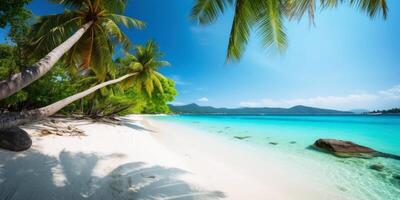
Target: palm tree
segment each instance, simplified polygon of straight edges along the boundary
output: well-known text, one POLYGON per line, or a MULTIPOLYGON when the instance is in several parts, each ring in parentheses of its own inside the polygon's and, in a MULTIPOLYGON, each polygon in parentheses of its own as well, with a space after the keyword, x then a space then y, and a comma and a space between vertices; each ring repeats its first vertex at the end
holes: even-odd
POLYGON ((32 28, 31 41, 32 45, 28 50, 36 56, 44 56, 38 62, 18 73, 14 75, 9 79, 0 82, 0 100, 6 98, 30 84, 48 72, 57 61, 64 55, 64 60, 69 64, 80 67, 91 68, 99 73, 99 75, 104 75, 105 70, 103 66, 108 66, 107 64, 111 59, 114 46, 119 43, 127 48, 130 44, 129 40, 123 32, 119 28, 118 24, 123 25, 129 28, 144 28, 144 23, 138 20, 122 15, 126 4, 126 0, 111 1, 109 0, 51 0, 51 1, 65 6, 70 9, 61 14, 50 15, 41 17, 38 21, 32 28))
POLYGON ((28 111, 4 113, 5 114, 0 115, 0 130, 6 129, 43 119, 54 114, 69 104, 93 93, 98 90, 110 85, 122 82, 125 87, 135 87, 139 90, 145 89, 146 92, 150 97, 154 89, 154 84, 162 93, 163 89, 160 80, 165 77, 157 71, 162 66, 170 65, 167 61, 161 61, 159 60, 162 56, 157 45, 152 40, 144 46, 139 45, 135 47, 135 55, 127 54, 126 57, 118 60, 119 66, 124 68, 120 73, 127 73, 119 78, 101 83, 86 90, 44 107, 28 111))
POLYGON ((158 45, 153 41, 148 41, 145 46, 137 45, 135 48, 135 55, 127 53, 124 58, 117 60, 117 64, 118 63, 126 68, 124 69, 129 71, 134 72, 140 71, 140 73, 125 80, 122 84, 123 88, 134 86, 138 92, 145 90, 146 94, 151 98, 154 88, 157 88, 162 94, 163 90, 162 85, 160 80, 165 78, 162 74, 157 71, 164 66, 168 66, 171 64, 169 62, 160 60, 163 55, 160 51, 158 45))
MULTIPOLYGON (((227 52, 227 60, 239 60, 244 52, 250 34, 253 29, 257 32, 261 39, 264 47, 276 46, 279 51, 285 50, 287 43, 285 29, 283 22, 284 18, 295 19, 301 19, 305 13, 309 14, 310 21, 313 23, 317 0, 196 0, 191 13, 191 18, 198 23, 202 25, 210 24, 216 20, 219 14, 223 14, 228 7, 232 6, 234 9, 234 15, 229 40, 227 52)), ((381 13, 385 19, 388 11, 386 0, 319 0, 321 9, 335 7, 343 2, 357 7, 363 11, 367 12, 371 18, 381 13)))

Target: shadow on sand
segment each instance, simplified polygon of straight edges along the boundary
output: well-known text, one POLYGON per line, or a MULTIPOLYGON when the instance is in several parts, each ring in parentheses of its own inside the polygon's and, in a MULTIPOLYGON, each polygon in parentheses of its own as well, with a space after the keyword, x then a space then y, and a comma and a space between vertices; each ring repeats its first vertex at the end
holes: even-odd
POLYGON ((109 158, 116 155, 101 156, 94 154, 62 152, 57 157, 47 156, 32 149, 23 153, 16 153, 0 150, 0 200, 22 200, 31 199, 35 200, 60 199, 100 199, 108 200, 111 199, 134 199, 136 200, 147 199, 218 199, 225 198, 224 193, 219 191, 208 191, 179 179, 177 176, 188 173, 180 169, 174 168, 167 168, 160 166, 150 166, 140 162, 134 162, 121 165, 113 170, 104 177, 98 177, 93 175, 96 164, 103 159, 109 158))
POLYGON ((141 131, 156 132, 150 129, 145 128, 144 126, 140 126, 134 123, 137 123, 134 120, 126 118, 122 118, 120 119, 123 125, 130 128, 141 131))

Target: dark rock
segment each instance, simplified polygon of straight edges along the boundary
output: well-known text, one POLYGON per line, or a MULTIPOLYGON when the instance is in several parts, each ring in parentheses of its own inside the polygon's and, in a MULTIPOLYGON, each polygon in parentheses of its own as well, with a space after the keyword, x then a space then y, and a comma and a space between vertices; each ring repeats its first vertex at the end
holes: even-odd
POLYGON ((243 140, 244 139, 250 138, 250 136, 234 136, 235 139, 243 140))
POLYGON ((369 167, 369 168, 377 171, 383 171, 384 167, 383 165, 379 164, 374 164, 370 166, 369 167))
POLYGON ((358 157, 369 158, 377 156, 378 152, 370 148, 359 145, 349 141, 345 141, 332 139, 318 139, 314 144, 314 145, 317 149, 326 151, 340 157, 358 157))
POLYGON ((279 143, 275 142, 269 142, 269 144, 273 145, 277 145, 279 143))
POLYGON ((22 151, 26 150, 30 148, 32 144, 32 141, 30 137, 26 131, 17 127, 12 127, 14 128, 5 129, 0 131, 0 148, 1 148, 13 151, 22 151))
POLYGON ((291 141, 290 144, 296 144, 296 141, 291 141))
POLYGON ((395 179, 400 180, 400 175, 393 175, 394 180, 395 179))

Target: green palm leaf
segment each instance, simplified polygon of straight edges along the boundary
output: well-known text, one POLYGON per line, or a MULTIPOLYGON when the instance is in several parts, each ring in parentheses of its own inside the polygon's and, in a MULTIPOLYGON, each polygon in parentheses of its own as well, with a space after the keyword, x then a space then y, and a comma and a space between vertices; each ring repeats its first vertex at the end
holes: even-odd
POLYGON ((208 24, 212 22, 216 19, 218 15, 223 13, 227 6, 232 4, 232 0, 198 0, 193 7, 191 12, 191 16, 192 20, 196 21, 201 24, 208 24))
POLYGON ((75 45, 63 56, 62 60, 72 68, 82 67, 92 69, 96 74, 100 80, 105 80, 112 59, 112 55, 117 45, 121 44, 126 50, 130 47, 131 43, 129 39, 119 27, 124 26, 128 28, 135 28, 140 29, 144 27, 144 23, 139 20, 122 15, 126 5, 127 0, 51 0, 52 2, 61 4, 70 9, 61 14, 44 16, 39 19, 32 29, 31 38, 34 38, 31 43, 31 47, 36 51, 31 51, 33 56, 42 57, 70 37, 78 29, 89 21, 94 22, 75 45))
POLYGON ((255 28, 261 39, 263 44, 266 48, 274 46, 281 52, 286 49, 287 41, 283 22, 285 18, 293 19, 294 18, 300 20, 307 12, 311 23, 314 23, 314 14, 317 7, 316 5, 318 1, 321 9, 336 7, 337 5, 346 3, 352 6, 354 6, 367 13, 371 18, 381 14, 385 19, 389 10, 385 0, 299 0, 196 0, 192 8, 190 16, 192 20, 201 24, 209 24, 215 21, 219 15, 224 13, 227 7, 232 6, 234 10, 234 14, 227 51, 227 60, 239 60, 243 54, 252 30, 255 28))

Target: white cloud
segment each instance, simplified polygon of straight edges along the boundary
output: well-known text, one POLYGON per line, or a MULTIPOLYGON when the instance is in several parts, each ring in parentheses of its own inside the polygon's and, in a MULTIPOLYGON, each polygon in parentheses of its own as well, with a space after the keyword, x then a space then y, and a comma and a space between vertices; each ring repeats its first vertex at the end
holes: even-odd
POLYGON ((386 98, 390 99, 399 100, 400 100, 400 85, 397 85, 389 89, 385 90, 379 91, 379 94, 386 98))
POLYGON ((400 102, 397 101, 400 100, 400 85, 397 85, 389 89, 384 90, 374 93, 365 93, 351 94, 343 96, 320 96, 307 98, 285 99, 273 99, 267 98, 255 101, 246 101, 240 102, 240 106, 247 107, 284 107, 286 108, 298 105, 311 106, 317 107, 338 109, 347 110, 358 108, 377 109, 382 107, 382 105, 393 106, 399 106, 400 102))
POLYGON ((203 102, 207 102, 210 100, 206 97, 203 97, 199 99, 196 101, 203 102))

